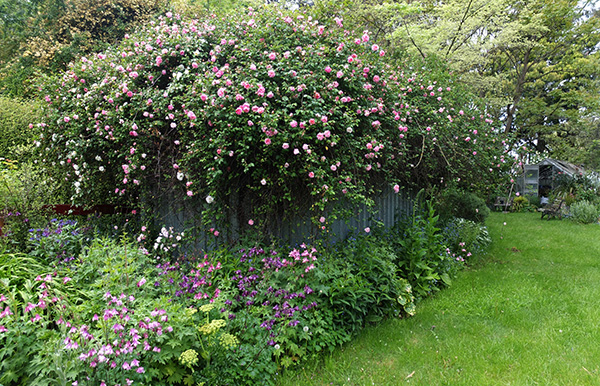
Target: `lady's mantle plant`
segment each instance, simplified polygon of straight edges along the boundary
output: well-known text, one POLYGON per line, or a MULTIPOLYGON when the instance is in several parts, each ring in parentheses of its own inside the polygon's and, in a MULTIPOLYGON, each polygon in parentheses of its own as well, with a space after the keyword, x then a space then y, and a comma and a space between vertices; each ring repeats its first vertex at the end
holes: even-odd
POLYGON ((39 156, 66 184, 75 203, 89 204, 110 201, 128 204, 140 202, 153 203, 166 192, 202 203, 207 224, 235 211, 240 224, 270 225, 273 219, 309 212, 316 223, 325 226, 322 216, 335 214, 336 202, 363 202, 385 185, 398 187, 412 181, 421 184, 442 184, 460 175, 466 185, 504 166, 503 146, 489 119, 466 106, 474 106, 468 95, 455 90, 452 77, 423 74, 410 68, 392 68, 384 62, 385 52, 372 42, 368 30, 353 37, 339 18, 330 26, 304 15, 288 16, 271 9, 247 10, 233 18, 184 21, 169 14, 130 36, 120 45, 72 64, 62 78, 46 85, 46 119, 40 125, 39 156))

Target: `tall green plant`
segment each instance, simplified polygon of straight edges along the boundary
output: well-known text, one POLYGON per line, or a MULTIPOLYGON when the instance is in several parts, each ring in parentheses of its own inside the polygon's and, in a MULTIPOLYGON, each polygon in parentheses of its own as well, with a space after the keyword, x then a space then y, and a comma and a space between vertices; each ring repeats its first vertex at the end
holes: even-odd
POLYGON ((419 195, 412 214, 396 224, 390 234, 390 241, 395 248, 398 256, 397 265, 401 277, 405 277, 411 284, 417 297, 423 298, 438 290, 442 287, 451 283, 451 273, 455 271, 452 267, 459 263, 450 256, 444 243, 444 237, 439 226, 439 217, 436 213, 433 202, 429 200, 419 203, 420 195, 419 195))

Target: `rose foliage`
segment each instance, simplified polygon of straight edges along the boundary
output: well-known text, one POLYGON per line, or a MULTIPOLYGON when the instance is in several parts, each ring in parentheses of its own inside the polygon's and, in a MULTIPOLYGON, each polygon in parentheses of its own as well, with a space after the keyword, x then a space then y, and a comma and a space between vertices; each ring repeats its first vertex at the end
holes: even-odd
POLYGON ((149 24, 110 50, 76 61, 61 78, 45 83, 46 120, 38 125, 42 134, 37 145, 48 171, 62 180, 76 204, 112 203, 149 207, 168 197, 203 204, 204 224, 214 224, 235 211, 239 224, 260 222, 268 226, 273 219, 309 213, 314 222, 340 214, 339 208, 366 202, 385 187, 434 187, 457 182, 470 189, 486 187, 508 163, 501 134, 477 107, 475 101, 444 68, 413 67, 405 60, 393 62, 370 38, 368 30, 356 35, 344 29, 341 18, 329 25, 302 14, 289 15, 267 8, 257 11, 246 9, 235 17, 185 21, 169 14, 149 24))

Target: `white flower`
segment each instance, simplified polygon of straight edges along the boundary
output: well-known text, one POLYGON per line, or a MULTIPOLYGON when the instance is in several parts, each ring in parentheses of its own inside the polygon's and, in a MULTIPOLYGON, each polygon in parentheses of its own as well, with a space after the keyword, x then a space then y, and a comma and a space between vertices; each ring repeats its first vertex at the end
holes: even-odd
POLYGON ((349 133, 352 133, 353 131, 354 130, 350 127, 349 127, 345 130, 349 133))
POLYGON ((309 327, 307 326, 306 325, 303 329, 304 332, 308 332, 309 331, 309 327))
POLYGON ((182 172, 178 172, 180 173, 177 173, 177 179, 180 181, 182 181, 184 177, 184 174, 182 172))
POLYGON ((214 198, 212 196, 208 195, 206 198, 206 202, 209 204, 213 203, 214 202, 214 198))
POLYGON ((100 162, 102 159, 98 154, 95 158, 95 160, 100 162))
POLYGON ((99 169, 99 171, 104 172, 105 170, 106 169, 102 166, 100 166, 99 169))
POLYGON ((278 344, 277 344, 274 346, 275 350, 279 350, 280 349, 280 345, 278 344))
POLYGON ((263 178, 260 182, 262 185, 266 185, 267 181, 263 178))

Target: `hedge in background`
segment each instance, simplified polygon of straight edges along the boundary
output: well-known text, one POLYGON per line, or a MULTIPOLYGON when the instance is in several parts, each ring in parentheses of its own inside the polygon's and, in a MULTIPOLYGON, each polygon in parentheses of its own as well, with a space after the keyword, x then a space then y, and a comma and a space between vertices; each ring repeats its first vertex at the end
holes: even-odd
POLYGON ((32 102, 21 101, 14 99, 4 97, 0 97, 0 157, 13 159, 17 157, 16 146, 30 144, 34 141, 34 134, 33 130, 29 128, 30 124, 34 123, 39 119, 41 111, 39 104, 32 102))

